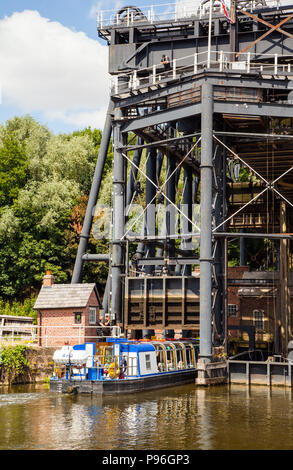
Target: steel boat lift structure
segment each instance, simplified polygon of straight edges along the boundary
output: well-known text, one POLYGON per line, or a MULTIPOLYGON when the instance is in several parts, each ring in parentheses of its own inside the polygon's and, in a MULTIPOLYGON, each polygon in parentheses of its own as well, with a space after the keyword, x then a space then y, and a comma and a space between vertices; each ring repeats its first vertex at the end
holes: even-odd
POLYGON ((293 118, 293 5, 283 6, 277 1, 232 1, 228 17, 224 13, 220 1, 200 3, 192 2, 184 7, 174 6, 172 13, 158 12, 152 7, 145 12, 131 5, 111 14, 99 14, 98 33, 109 45, 109 72, 112 77, 111 95, 91 190, 72 277, 72 283, 81 283, 83 262, 109 261, 109 274, 102 307, 123 330, 141 330, 146 334, 158 329, 168 331, 180 328, 186 337, 193 331, 200 336, 200 362, 206 365, 213 362, 213 348, 216 343, 227 346, 227 243, 230 238, 243 237, 243 230, 248 230, 246 237, 277 239, 280 243, 280 257, 283 291, 278 327, 281 335, 280 350, 284 353, 291 334, 290 303, 288 299, 288 261, 286 256, 291 235, 293 196, 293 136, 287 131, 278 132, 274 122, 293 118), (90 254, 87 249, 103 175, 103 171, 111 136, 114 148, 112 231, 110 255, 90 254), (231 202, 228 169, 240 165, 253 174, 259 183, 259 189, 239 207, 231 202), (259 210, 273 202, 279 216, 256 227, 239 221, 244 213, 259 210), (132 203, 139 194, 143 210, 130 219, 129 215, 132 203), (143 219, 143 233, 136 233, 133 226, 143 219), (193 265, 200 265, 199 277, 192 275, 193 265), (158 208, 164 207, 164 224, 160 220, 158 208), (182 200, 178 200, 179 185, 182 189, 182 200), (167 64, 162 63, 163 54, 167 57, 167 64), (140 182, 145 184, 143 192, 140 182))

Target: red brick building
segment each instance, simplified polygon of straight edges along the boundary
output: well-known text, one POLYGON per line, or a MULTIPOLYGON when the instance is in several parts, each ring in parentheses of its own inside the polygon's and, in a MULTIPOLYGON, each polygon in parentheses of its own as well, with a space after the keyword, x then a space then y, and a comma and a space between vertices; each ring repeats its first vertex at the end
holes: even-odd
POLYGON ((96 341, 96 336, 97 326, 99 322, 99 309, 101 305, 100 298, 95 284, 54 284, 54 277, 49 271, 44 277, 42 289, 40 291, 34 307, 37 310, 39 345, 51 347, 67 344, 72 345, 85 342, 96 341))
MULTIPOLYGON (((280 284, 278 271, 250 271, 248 266, 243 267, 234 267, 228 268, 228 326, 255 326, 255 332, 256 348, 268 347, 272 349, 274 340, 278 335, 278 319, 280 316, 280 284)), ((228 336, 230 344, 237 339, 238 345, 242 343, 243 347, 247 346, 248 340, 248 335, 244 330, 228 330, 228 336)), ((289 284, 291 311, 293 306, 292 276, 289 284)))

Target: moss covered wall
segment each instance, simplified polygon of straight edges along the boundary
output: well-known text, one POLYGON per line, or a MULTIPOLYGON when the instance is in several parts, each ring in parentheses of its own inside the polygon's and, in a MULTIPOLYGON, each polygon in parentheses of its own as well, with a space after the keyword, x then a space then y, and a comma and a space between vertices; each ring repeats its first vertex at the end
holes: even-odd
POLYGON ((6 354, 6 360, 0 366, 0 385, 17 384, 22 384, 42 382, 49 378, 52 374, 53 368, 53 363, 52 358, 56 348, 34 347, 29 347, 21 348, 17 346, 9 348, 8 354, 6 354))

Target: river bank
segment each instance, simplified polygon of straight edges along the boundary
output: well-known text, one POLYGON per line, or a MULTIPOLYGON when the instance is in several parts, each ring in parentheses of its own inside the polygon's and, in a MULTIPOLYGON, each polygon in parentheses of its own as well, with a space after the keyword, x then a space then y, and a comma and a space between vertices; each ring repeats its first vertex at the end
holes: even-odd
POLYGON ((8 346, 1 349, 6 351, 5 359, 0 364, 0 385, 6 386, 9 385, 42 383, 47 380, 52 375, 53 365, 52 357, 56 348, 52 348, 40 347, 36 345, 32 346, 27 346, 18 345, 14 346, 8 346))

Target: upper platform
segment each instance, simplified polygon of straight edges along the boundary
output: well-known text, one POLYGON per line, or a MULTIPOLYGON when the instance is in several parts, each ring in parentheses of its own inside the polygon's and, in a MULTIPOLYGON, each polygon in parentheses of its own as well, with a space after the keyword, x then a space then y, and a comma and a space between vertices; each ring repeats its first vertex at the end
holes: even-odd
MULTIPOLYGON (((98 15, 98 33, 100 37, 106 40, 109 46, 109 73, 113 75, 150 68, 159 64, 164 54, 168 57, 172 67, 175 60, 183 67, 190 65, 190 57, 196 53, 200 63, 207 60, 210 10, 210 0, 183 0, 182 2, 144 7, 126 6, 118 11, 101 11, 98 15)), ((211 17, 211 48, 217 55, 218 62, 222 53, 222 60, 230 62, 247 60, 247 54, 257 60, 262 56, 262 63, 275 63, 276 54, 278 63, 289 64, 293 58, 293 5, 283 5, 283 0, 238 1, 230 0, 236 4, 228 10, 228 17, 224 14, 222 3, 218 0, 214 0, 211 17)))

